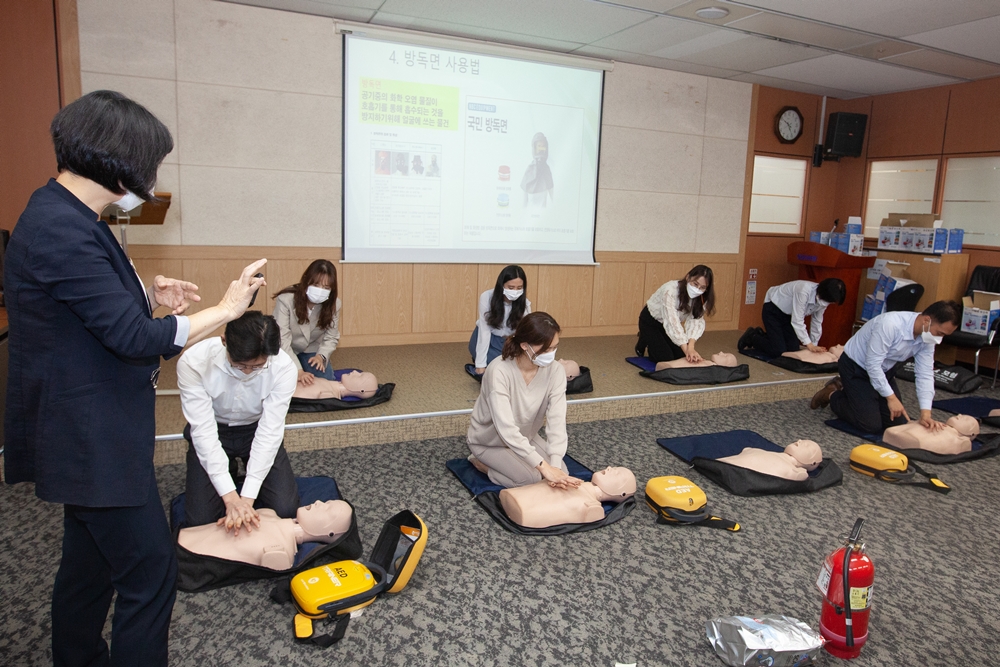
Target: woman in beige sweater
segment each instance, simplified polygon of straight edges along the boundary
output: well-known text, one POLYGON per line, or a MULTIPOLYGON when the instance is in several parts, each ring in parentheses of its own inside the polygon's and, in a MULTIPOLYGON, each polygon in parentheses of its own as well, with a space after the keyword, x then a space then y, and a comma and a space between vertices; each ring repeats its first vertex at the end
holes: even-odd
POLYGON ((468 443, 472 455, 469 459, 495 483, 510 488, 546 480, 556 488, 576 488, 582 481, 569 475, 563 459, 567 448, 566 417, 566 374, 562 364, 553 363, 561 329, 553 318, 543 311, 524 316, 514 332, 505 342, 501 356, 489 363, 483 376, 481 392, 474 407, 468 432, 468 443), (538 434, 544 422, 546 427, 546 436, 538 434))

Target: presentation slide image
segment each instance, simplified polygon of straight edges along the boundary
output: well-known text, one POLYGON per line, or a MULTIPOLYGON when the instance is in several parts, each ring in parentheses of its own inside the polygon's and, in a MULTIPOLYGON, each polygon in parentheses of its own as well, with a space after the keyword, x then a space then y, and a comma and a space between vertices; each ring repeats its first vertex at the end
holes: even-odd
POLYGON ((462 232, 463 243, 502 242, 510 246, 574 242, 579 224, 582 169, 584 110, 579 108, 523 101, 468 96, 464 103, 465 159, 464 206, 462 232))
POLYGON ((441 243, 441 213, 440 146, 435 144, 375 141, 371 143, 372 168, 371 172, 369 244, 373 246, 436 247, 441 243), (438 172, 438 176, 428 175, 429 169, 438 172))

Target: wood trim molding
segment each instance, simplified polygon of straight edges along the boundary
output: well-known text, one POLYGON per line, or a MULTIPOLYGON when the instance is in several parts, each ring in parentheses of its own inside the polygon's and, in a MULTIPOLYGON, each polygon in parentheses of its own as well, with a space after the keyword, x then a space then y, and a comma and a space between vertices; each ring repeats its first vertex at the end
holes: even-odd
POLYGON ((58 68, 59 72, 60 98, 60 106, 63 107, 79 98, 82 94, 81 70, 77 0, 54 0, 58 68))
POLYGON ((251 246, 206 246, 184 245, 150 245, 130 244, 129 248, 131 259, 188 259, 192 260, 235 259, 244 259, 249 262, 264 257, 271 259, 313 259, 321 257, 334 261, 341 260, 341 247, 251 246))

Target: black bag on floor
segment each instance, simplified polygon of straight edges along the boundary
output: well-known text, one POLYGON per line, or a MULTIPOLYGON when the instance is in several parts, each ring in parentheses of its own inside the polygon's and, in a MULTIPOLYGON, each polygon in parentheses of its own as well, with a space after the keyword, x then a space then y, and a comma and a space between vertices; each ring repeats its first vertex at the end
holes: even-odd
POLYGON ((670 368, 651 372, 645 371, 639 372, 642 376, 662 382, 677 385, 711 385, 742 381, 749 378, 749 365, 742 364, 734 367, 716 366, 681 368, 670 368))
POLYGON ((783 356, 779 356, 767 362, 773 365, 795 373, 806 374, 835 374, 839 372, 839 364, 835 362, 831 363, 819 364, 805 362, 799 359, 783 356))
POLYGON ((391 398, 395 385, 390 383, 379 385, 377 390, 372 396, 357 400, 349 401, 333 398, 317 399, 291 398, 288 413, 302 413, 334 411, 368 407, 388 402, 391 398))
POLYGON ((735 495, 749 497, 782 494, 810 493, 842 483, 842 472, 833 460, 825 457, 809 478, 803 481, 794 481, 737 466, 714 459, 696 457, 691 462, 695 469, 720 486, 728 490, 735 495))
POLYGON ((581 373, 576 377, 567 381, 567 394, 575 394, 588 393, 593 391, 593 386, 589 367, 581 366, 580 369, 581 373))
MULTIPOLYGON (((970 370, 960 366, 949 366, 935 361, 934 368, 934 384, 935 388, 958 394, 966 394, 974 391, 982 385, 982 379, 970 370)), ((915 363, 912 359, 905 362, 899 362, 896 366, 895 377, 910 382, 915 382, 915 363)))

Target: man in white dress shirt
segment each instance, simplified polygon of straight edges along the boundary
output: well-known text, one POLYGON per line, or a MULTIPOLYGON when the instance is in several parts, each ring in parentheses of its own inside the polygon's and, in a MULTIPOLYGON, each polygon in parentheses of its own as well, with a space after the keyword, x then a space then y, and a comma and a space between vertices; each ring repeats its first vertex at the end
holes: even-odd
POLYGON ((786 352, 796 352, 803 348, 813 352, 826 352, 825 348, 818 345, 823 331, 822 324, 825 311, 831 305, 843 305, 846 295, 846 288, 842 279, 828 278, 818 283, 805 280, 798 280, 771 287, 766 294, 762 311, 763 330, 753 327, 747 329, 738 342, 738 349, 754 348, 772 357, 777 357, 786 352), (805 317, 810 317, 810 324, 807 330, 805 317))
POLYGON ((228 324, 224 336, 203 341, 189 348, 179 360, 177 370, 182 409, 188 423, 183 434, 188 441, 185 507, 185 525, 194 526, 219 521, 237 532, 242 526, 250 530, 259 525, 259 517, 254 508, 270 507, 282 518, 294 517, 300 501, 288 456, 283 446, 284 421, 297 381, 297 369, 293 361, 281 348, 280 331, 274 318, 257 311, 247 311, 244 315, 228 324), (245 462, 246 476, 239 492, 235 482, 238 458, 245 462))
POLYGON ((933 368, 935 346, 959 327, 963 308, 955 301, 939 301, 932 304, 921 313, 900 311, 882 314, 867 322, 846 344, 838 362, 840 376, 832 380, 812 398, 811 408, 815 409, 829 405, 838 417, 866 433, 880 434, 888 427, 908 423, 909 417, 899 398, 899 392, 894 379, 896 363, 913 357, 915 361, 915 382, 920 410, 919 423, 935 432, 945 426, 931 417, 934 388, 933 368))

